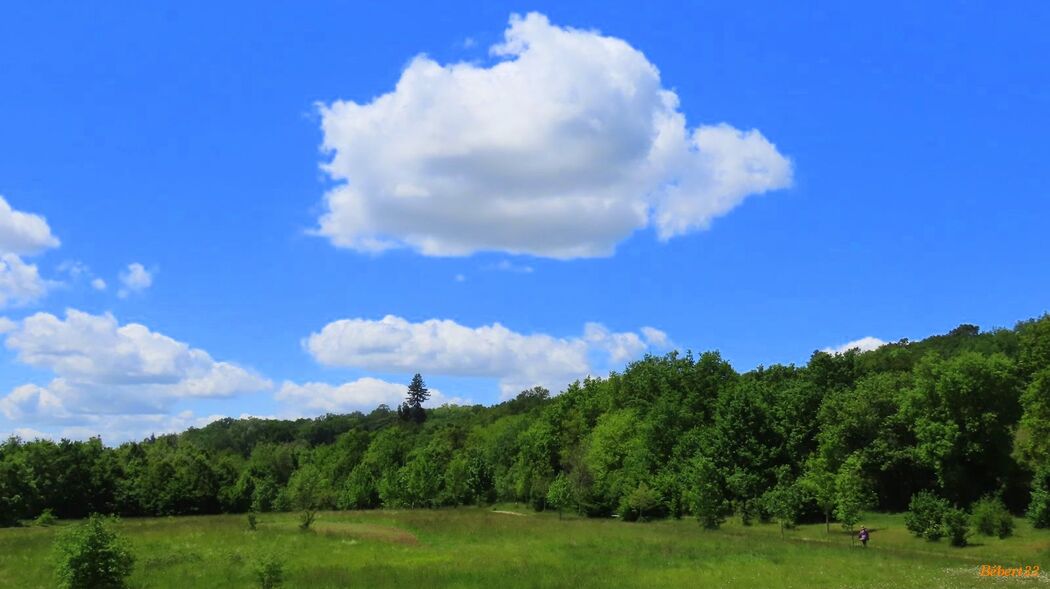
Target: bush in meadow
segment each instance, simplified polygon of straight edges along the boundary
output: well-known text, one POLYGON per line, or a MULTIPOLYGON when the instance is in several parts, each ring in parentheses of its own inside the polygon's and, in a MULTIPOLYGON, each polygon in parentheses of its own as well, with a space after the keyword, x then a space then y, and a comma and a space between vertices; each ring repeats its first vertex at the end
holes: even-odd
POLYGON ((971 507, 972 521, 977 532, 986 536, 997 536, 1002 539, 1012 535, 1015 521, 1002 501, 999 497, 988 496, 974 503, 971 507))
POLYGON ((64 589, 123 589, 127 587, 127 578, 131 573, 134 562, 127 540, 115 529, 118 519, 93 514, 84 522, 68 529, 61 534, 56 543, 57 575, 60 587, 64 589))
POLYGON ((921 491, 912 497, 908 510, 905 515, 905 527, 916 535, 932 541, 938 540, 945 535, 944 524, 945 514, 950 507, 947 501, 928 491, 921 491))
POLYGON ((33 524, 37 526, 45 527, 53 525, 57 522, 57 518, 54 514, 52 510, 49 508, 43 510, 41 514, 34 519, 33 524))
POLYGON ((952 545, 958 547, 963 547, 967 545, 970 532, 970 520, 969 516, 965 511, 955 508, 950 508, 945 511, 943 518, 943 524, 944 530, 952 545))
POLYGON ((281 586, 284 580, 284 564, 279 558, 272 554, 266 554, 256 559, 254 563, 253 572, 259 584, 260 589, 275 589, 281 586))

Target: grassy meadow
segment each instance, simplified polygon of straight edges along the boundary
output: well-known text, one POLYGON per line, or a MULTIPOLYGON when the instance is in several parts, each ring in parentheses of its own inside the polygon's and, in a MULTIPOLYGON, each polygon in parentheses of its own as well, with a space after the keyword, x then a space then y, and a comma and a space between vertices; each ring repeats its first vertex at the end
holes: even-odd
MULTIPOLYGON (((871 587, 911 588, 1012 586, 1050 586, 1050 576, 1027 580, 978 577, 979 564, 1011 566, 1050 565, 1050 532, 1034 530, 1020 519, 1015 536, 1004 540, 974 535, 971 546, 960 549, 915 538, 904 529, 902 516, 874 514, 862 522, 873 530, 870 546, 864 550, 835 524, 829 537, 822 524, 803 525, 782 534, 776 523, 744 527, 733 520, 717 531, 705 531, 692 520, 629 523, 533 513, 522 506, 501 506, 495 509, 389 510, 322 513, 310 532, 298 531, 296 514, 260 514, 257 532, 248 531, 244 515, 127 519, 119 526, 130 541, 136 557, 132 588, 257 587, 252 568, 260 557, 272 553, 284 562, 285 587, 308 588, 383 587, 682 587, 846 588, 871 587)), ((36 588, 53 587, 51 544, 65 521, 56 526, 0 529, 0 587, 36 588)))

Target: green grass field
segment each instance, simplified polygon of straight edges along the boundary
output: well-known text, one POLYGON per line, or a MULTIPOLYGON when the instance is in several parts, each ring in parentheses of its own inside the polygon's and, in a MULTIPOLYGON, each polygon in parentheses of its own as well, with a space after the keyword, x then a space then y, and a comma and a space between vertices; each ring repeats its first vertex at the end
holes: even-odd
MULTIPOLYGON (((1019 519, 1015 537, 1004 540, 974 536, 970 547, 954 549, 944 541, 933 543, 910 537, 900 516, 875 514, 862 522, 873 530, 871 545, 864 550, 834 524, 829 538, 822 525, 805 525, 781 535, 776 524, 744 527, 732 521, 717 531, 704 531, 692 520, 631 524, 615 520, 559 519, 556 513, 536 514, 519 506, 500 506, 500 510, 525 514, 517 515, 479 508, 322 513, 311 532, 299 532, 295 514, 260 514, 258 531, 249 532, 244 515, 135 519, 124 520, 120 527, 130 540, 137 559, 131 585, 138 588, 255 587, 252 563, 266 553, 276 554, 285 562, 285 587, 306 588, 381 587, 574 587, 630 587, 895 588, 1050 586, 1050 577, 1044 572, 1038 580, 979 578, 979 564, 1050 566, 1050 531, 1035 530, 1019 519)), ((0 529, 0 587, 54 587, 51 546, 60 526, 0 529)))

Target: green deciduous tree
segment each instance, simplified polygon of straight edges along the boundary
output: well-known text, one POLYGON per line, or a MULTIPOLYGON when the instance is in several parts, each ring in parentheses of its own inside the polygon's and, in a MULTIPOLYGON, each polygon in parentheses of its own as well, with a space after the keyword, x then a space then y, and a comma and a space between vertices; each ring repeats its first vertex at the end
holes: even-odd
POLYGON ((824 515, 826 527, 826 533, 830 535, 830 518, 836 504, 836 473, 829 468, 827 459, 819 454, 814 454, 806 461, 802 477, 799 482, 805 495, 814 502, 824 515))
POLYGON ((547 504, 551 507, 557 509, 560 520, 565 509, 573 509, 575 505, 575 495, 572 483, 564 473, 559 473, 559 475, 553 480, 548 488, 547 497, 547 504))
POLYGON ((865 510, 870 508, 874 500, 869 484, 864 475, 860 454, 852 454, 845 460, 836 477, 836 502, 835 513, 836 517, 847 530, 852 534, 853 529, 865 510))
POLYGON ((344 483, 337 505, 342 509, 371 509, 379 506, 379 496, 372 468, 367 465, 361 464, 353 470, 344 483))
POLYGON ((1037 528, 1050 528, 1050 464, 1045 464, 1035 474, 1032 483, 1031 497, 1027 512, 1027 516, 1031 521, 1033 526, 1037 528))
POLYGON ((659 492, 649 487, 646 483, 642 482, 624 497, 619 511, 621 517, 626 521, 645 521, 654 516, 661 514, 664 510, 663 502, 659 492))
POLYGON ((1023 411, 1017 432, 1015 446, 1020 459, 1033 469, 1045 464, 1050 464, 1050 366, 1037 372, 1021 396, 1020 401, 1023 411))
POLYGON ((318 510, 330 499, 331 493, 328 481, 324 479, 320 471, 315 465, 307 464, 295 471, 291 478, 285 491, 290 507, 301 512, 300 519, 300 528, 307 531, 314 521, 318 510))
POLYGON ((771 415, 769 401, 771 390, 770 385, 758 375, 751 375, 724 389, 717 400, 713 425, 705 431, 702 444, 704 455, 710 458, 724 481, 728 496, 746 526, 753 518, 760 515, 760 499, 763 493, 775 484, 776 468, 784 463, 784 440, 771 415))
POLYGON ((692 462, 687 476, 688 488, 686 496, 692 512, 704 528, 716 530, 731 512, 731 507, 727 495, 725 479, 712 460, 702 456, 698 456, 692 462))
POLYGON ((764 494, 762 498, 763 506, 778 521, 782 536, 785 528, 794 528, 804 507, 805 499, 804 489, 801 483, 790 478, 790 469, 785 466, 778 469, 778 483, 764 494))
POLYGON ((925 358, 915 368, 915 385, 905 400, 902 410, 908 417, 916 437, 915 455, 935 472, 943 493, 950 499, 964 504, 1000 487, 1009 476, 1012 465, 1012 426, 1020 415, 1019 394, 1021 389, 1013 361, 1000 354, 986 356, 973 352, 966 352, 946 360, 933 356, 925 358))

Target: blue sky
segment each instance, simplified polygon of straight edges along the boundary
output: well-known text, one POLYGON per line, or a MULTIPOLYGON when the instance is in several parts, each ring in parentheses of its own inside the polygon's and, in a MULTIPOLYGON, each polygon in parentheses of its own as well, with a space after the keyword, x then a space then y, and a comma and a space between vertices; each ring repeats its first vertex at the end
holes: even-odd
POLYGON ((963 322, 1002 327, 1047 311, 1050 126, 1050 6, 1040 3, 912 3, 824 6, 797 3, 652 3, 643 11, 626 3, 333 3, 172 3, 166 7, 129 2, 86 5, 24 4, 0 8, 0 190, 9 215, 0 206, 0 338, 0 431, 80 437, 100 432, 108 442, 199 424, 216 415, 308 415, 365 408, 394 398, 417 369, 445 401, 497 402, 521 387, 541 382, 555 389, 573 376, 602 373, 646 352, 718 350, 741 371, 765 363, 803 363, 812 352, 869 337, 889 341, 944 332, 963 322))

